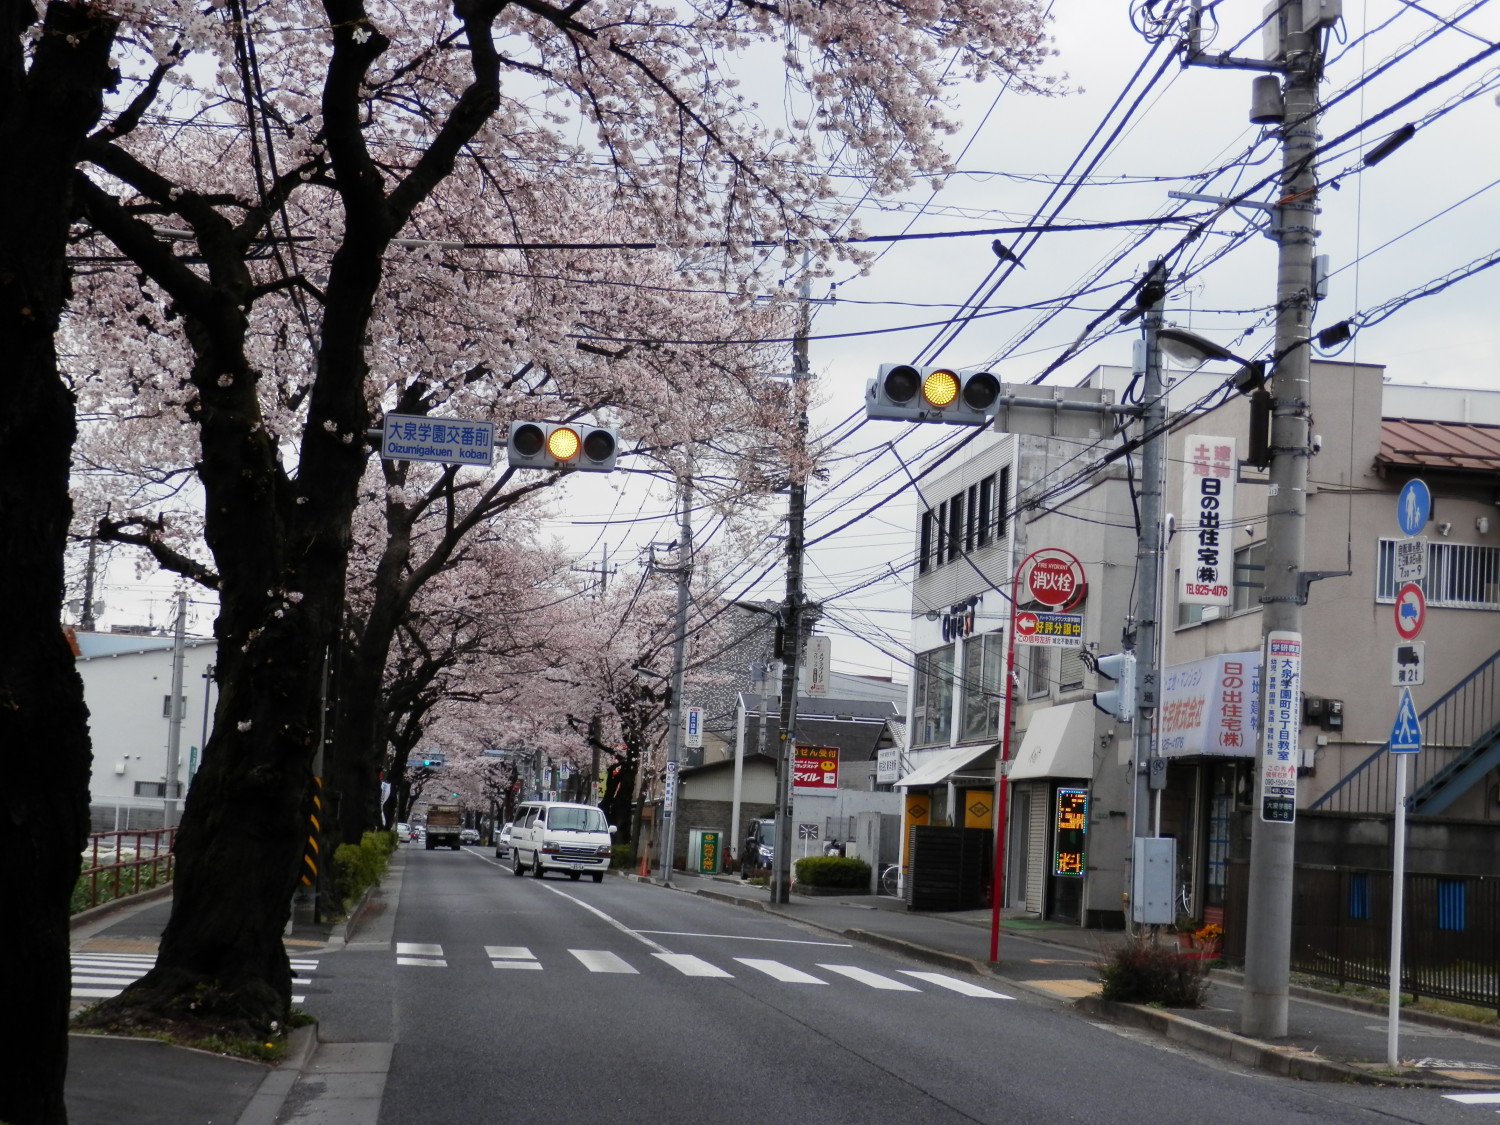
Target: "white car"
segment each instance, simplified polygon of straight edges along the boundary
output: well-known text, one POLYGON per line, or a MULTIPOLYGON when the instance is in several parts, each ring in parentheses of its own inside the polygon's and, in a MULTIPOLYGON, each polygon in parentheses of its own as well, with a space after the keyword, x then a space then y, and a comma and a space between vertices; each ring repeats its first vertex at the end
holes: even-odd
POLYGON ((411 828, 408 823, 400 822, 395 827, 398 843, 403 843, 410 842, 413 837, 411 828))
POLYGON ((494 856, 498 859, 509 858, 511 846, 511 838, 512 822, 505 822, 496 835, 494 856))

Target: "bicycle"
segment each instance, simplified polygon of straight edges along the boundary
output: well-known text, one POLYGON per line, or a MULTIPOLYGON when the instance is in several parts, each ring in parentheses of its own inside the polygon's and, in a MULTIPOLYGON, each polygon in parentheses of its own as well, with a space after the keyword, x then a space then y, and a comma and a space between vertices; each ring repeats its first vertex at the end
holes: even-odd
POLYGON ((882 869, 880 875, 880 884, 882 892, 893 897, 898 896, 901 870, 899 863, 891 863, 882 869))

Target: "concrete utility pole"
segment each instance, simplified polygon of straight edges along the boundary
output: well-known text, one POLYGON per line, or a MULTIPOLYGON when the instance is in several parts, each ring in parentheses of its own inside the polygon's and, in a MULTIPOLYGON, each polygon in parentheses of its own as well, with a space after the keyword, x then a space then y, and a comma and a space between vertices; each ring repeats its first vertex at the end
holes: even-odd
MULTIPOLYGON (((780 726, 781 732, 777 784, 776 835, 772 869, 771 900, 775 905, 789 902, 792 846, 791 812, 798 681, 804 638, 817 616, 806 604, 802 584, 806 482, 801 464, 790 464, 786 591, 782 617, 783 661, 780 726)), ((798 439, 796 458, 805 458, 808 423, 806 408, 806 385, 809 374, 808 341, 811 291, 805 255, 800 290, 801 318, 795 338, 792 392, 798 439)))
POLYGON ((676 624, 669 718, 668 749, 664 784, 662 857, 663 883, 671 885, 675 847, 675 808, 681 743, 682 699, 684 689, 688 602, 692 565, 692 527, 691 523, 692 483, 690 467, 684 469, 679 488, 679 534, 678 547, 676 624))
POLYGON ((176 596, 177 608, 171 669, 171 684, 168 709, 169 720, 164 791, 164 827, 173 827, 180 823, 180 794, 177 788, 179 783, 181 730, 185 711, 183 692, 185 653, 185 631, 187 594, 180 591, 176 596))

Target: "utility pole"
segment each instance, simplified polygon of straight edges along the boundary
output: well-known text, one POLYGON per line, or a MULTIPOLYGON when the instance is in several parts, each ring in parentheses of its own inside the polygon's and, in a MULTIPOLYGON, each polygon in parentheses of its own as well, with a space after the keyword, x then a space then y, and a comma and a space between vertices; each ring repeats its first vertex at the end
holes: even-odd
POLYGON ((690 466, 684 468, 679 490, 680 515, 678 548, 676 624, 669 718, 668 754, 665 768, 663 809, 662 882, 671 885, 675 847, 675 809, 682 728, 682 700, 684 688, 688 601, 692 564, 692 530, 691 521, 692 487, 691 470, 690 466))
POLYGON ((1310 455, 1310 339, 1315 300, 1314 262, 1318 216, 1316 166, 1320 111, 1316 87, 1323 67, 1322 33, 1338 19, 1338 5, 1282 4, 1267 16, 1277 46, 1265 61, 1208 53, 1202 46, 1201 0, 1192 0, 1186 47, 1187 63, 1269 72, 1255 82, 1251 121, 1264 124, 1281 122, 1282 168, 1276 203, 1268 205, 1278 256, 1267 523, 1267 553, 1263 607, 1261 741, 1258 751, 1257 813, 1252 818, 1244 984, 1240 1031, 1255 1038, 1281 1038, 1287 1034, 1295 839, 1295 773, 1277 779, 1278 793, 1267 793, 1268 774, 1289 769, 1279 755, 1296 751, 1297 717, 1272 723, 1271 690, 1294 701, 1300 696, 1302 610, 1310 581, 1325 575, 1304 572, 1307 462, 1310 455), (1282 75, 1280 96, 1270 74, 1282 75))
POLYGON ((171 684, 168 709, 169 720, 164 791, 164 827, 175 827, 180 821, 180 792, 177 787, 179 783, 181 730, 184 716, 183 686, 185 655, 185 630, 187 594, 180 591, 176 596, 177 608, 171 669, 171 684))
POLYGON ((792 400, 796 416, 797 448, 790 467, 787 555, 786 592, 782 615, 782 651, 781 731, 777 783, 776 834, 770 891, 772 904, 787 904, 790 898, 792 835, 792 776, 794 764, 798 681, 804 637, 816 618, 816 611, 806 605, 802 584, 806 485, 804 465, 808 427, 806 386, 809 375, 810 281, 807 271, 808 259, 804 254, 802 283, 799 289, 801 316, 795 337, 792 400))

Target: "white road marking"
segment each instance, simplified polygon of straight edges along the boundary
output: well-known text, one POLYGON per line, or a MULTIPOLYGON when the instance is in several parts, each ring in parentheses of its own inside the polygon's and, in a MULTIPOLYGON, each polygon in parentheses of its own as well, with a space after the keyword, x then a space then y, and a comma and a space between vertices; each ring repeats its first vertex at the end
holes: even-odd
POLYGON ((396 962, 398 966, 437 967, 447 967, 446 960, 439 958, 426 958, 397 956, 396 962))
POLYGON ((591 972, 602 973, 638 974, 638 970, 633 967, 618 955, 612 952, 599 950, 569 949, 570 953, 591 972))
MULTIPOLYGON (((75 1000, 103 1000, 119 995, 126 987, 142 977, 153 968, 156 962, 156 954, 79 953, 72 956, 71 998, 75 1000)), ((297 958, 288 962, 295 973, 313 973, 318 967, 317 959, 297 958)), ((293 975, 292 984, 305 987, 311 984, 310 976, 293 975)), ((292 1004, 306 1003, 306 994, 292 994, 292 1004)))
POLYGON ((692 977, 719 978, 732 978, 732 974, 709 963, 694 955, 659 952, 654 955, 663 962, 687 976, 692 977))
POLYGON ((542 966, 538 961, 512 960, 496 960, 491 962, 493 968, 498 969, 541 970, 542 966))
POLYGON ((643 930, 635 932, 660 936, 679 936, 684 937, 791 944, 845 948, 852 948, 851 943, 778 938, 728 934, 714 934, 704 933, 643 930))
POLYGON ((444 954, 441 944, 430 944, 397 942, 396 947, 396 953, 412 956, 441 958, 444 954))
POLYGON ((736 961, 785 983, 826 985, 826 982, 803 971, 773 960, 746 958, 735 958, 736 961))
POLYGON ((895 991, 920 992, 920 990, 904 983, 871 971, 854 966, 831 964, 818 964, 819 968, 842 975, 850 979, 876 989, 895 991))
POLYGON ((492 959, 505 960, 535 960, 534 956, 528 947, 512 946, 488 946, 484 947, 486 956, 492 959))
POLYGON ((1449 1100, 1453 1100, 1462 1104, 1484 1105, 1489 1104, 1500 1104, 1500 1092, 1482 1092, 1472 1093, 1447 1094, 1443 1096, 1449 1100))
POLYGON ((642 933, 631 928, 594 906, 554 887, 543 885, 546 889, 585 909, 617 929, 645 945, 659 955, 669 955, 665 947, 642 935, 642 933))
POLYGON ((1014 999, 1014 997, 975 985, 968 982, 936 973, 907 970, 899 970, 903 974, 968 996, 1004 999, 1014 999))

